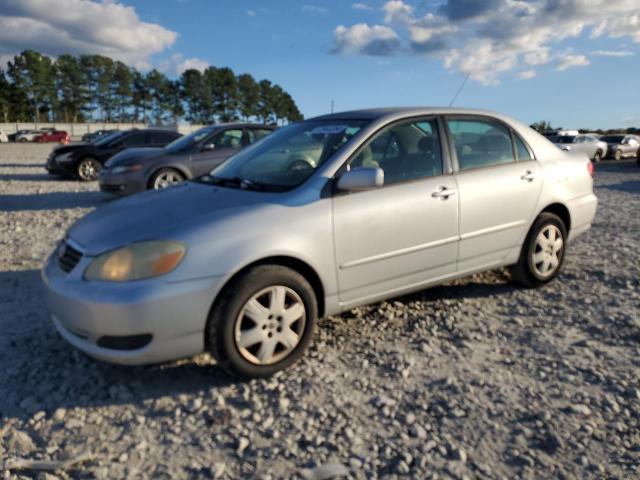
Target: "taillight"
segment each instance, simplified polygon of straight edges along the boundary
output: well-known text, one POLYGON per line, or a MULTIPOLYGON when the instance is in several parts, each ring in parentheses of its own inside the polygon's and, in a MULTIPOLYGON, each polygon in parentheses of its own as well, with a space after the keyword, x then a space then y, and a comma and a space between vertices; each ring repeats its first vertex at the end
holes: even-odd
POLYGON ((587 167, 588 172, 592 177, 594 174, 594 166, 593 162, 589 161, 587 167))

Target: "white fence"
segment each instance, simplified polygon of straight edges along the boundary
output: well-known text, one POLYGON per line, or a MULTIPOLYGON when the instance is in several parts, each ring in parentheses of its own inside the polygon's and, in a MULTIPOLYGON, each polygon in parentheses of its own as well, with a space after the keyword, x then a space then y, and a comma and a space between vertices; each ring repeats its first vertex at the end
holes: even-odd
MULTIPOLYGON (((82 135, 100 130, 112 129, 117 130, 126 130, 135 128, 140 129, 145 129, 152 126, 142 123, 0 123, 0 130, 8 134, 12 134, 19 130, 37 130, 43 128, 52 128, 68 132, 72 138, 80 138, 82 135)), ((187 134, 202 127, 204 125, 175 124, 171 125, 159 126, 153 128, 164 128, 176 131, 183 134, 187 134)))

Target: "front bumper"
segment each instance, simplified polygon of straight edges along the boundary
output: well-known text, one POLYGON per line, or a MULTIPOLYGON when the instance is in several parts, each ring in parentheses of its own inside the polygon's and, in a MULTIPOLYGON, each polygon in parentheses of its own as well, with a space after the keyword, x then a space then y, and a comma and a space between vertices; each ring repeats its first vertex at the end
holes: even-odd
POLYGON ((75 175, 74 162, 68 162, 60 163, 56 161, 54 156, 50 155, 47 160, 45 167, 49 174, 56 175, 73 176, 75 175))
POLYGON ((204 333, 209 311, 216 294, 226 280, 222 277, 210 277, 203 279, 169 282, 162 278, 125 283, 89 282, 82 279, 82 273, 92 258, 84 256, 70 273, 65 273, 58 265, 55 253, 47 262, 42 272, 48 308, 54 325, 62 337, 76 348, 97 359, 113 363, 135 365, 165 362, 195 355, 204 351, 204 333), (104 339, 123 339, 125 346, 130 338, 140 338, 144 336, 144 341, 129 348, 106 348, 104 339))
POLYGON ((134 172, 118 174, 114 174, 105 168, 100 174, 98 180, 101 191, 118 195, 127 195, 144 191, 146 190, 146 182, 142 172, 134 172))

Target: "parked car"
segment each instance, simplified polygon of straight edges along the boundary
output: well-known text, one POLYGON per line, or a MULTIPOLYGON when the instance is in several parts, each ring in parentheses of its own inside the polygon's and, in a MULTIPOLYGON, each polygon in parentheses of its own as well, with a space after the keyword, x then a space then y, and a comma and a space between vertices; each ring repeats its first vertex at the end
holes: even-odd
POLYGON ((139 148, 129 149, 115 155, 107 162, 99 177, 100 190, 122 195, 143 191, 149 189, 160 189, 204 174, 217 166, 242 148, 269 134, 276 128, 272 126, 241 123, 228 123, 230 124, 208 126, 176 140, 162 149, 139 148))
POLYGON ((4 131, 0 130, 0 143, 8 143, 9 141, 9 139, 7 135, 4 131))
POLYGON ((599 162, 604 158, 605 158, 608 151, 608 144, 592 134, 581 134, 577 135, 563 135, 550 138, 550 140, 559 146, 562 150, 569 151, 577 151, 587 154, 592 161, 599 162))
POLYGON ((78 178, 84 181, 96 180, 105 162, 115 154, 127 148, 140 147, 163 147, 180 136, 177 132, 159 129, 151 129, 139 130, 135 129, 126 131, 116 132, 103 136, 94 143, 89 144, 83 143, 72 144, 55 148, 50 155, 46 164, 46 168, 50 174, 78 178))
POLYGON ((91 143, 99 138, 104 135, 114 132, 119 131, 115 129, 102 129, 94 132, 87 133, 82 136, 81 139, 84 142, 91 143))
POLYGON ((634 135, 615 134, 611 135, 606 135, 601 137, 600 140, 608 144, 608 158, 612 158, 616 160, 620 160, 623 158, 636 158, 640 159, 640 137, 634 135))
POLYGON ((42 143, 47 142, 69 142, 70 138, 69 134, 65 131, 53 130, 55 131, 45 132, 40 134, 34 137, 32 141, 42 143))
POLYGON ((15 139, 16 142, 32 142, 36 136, 38 136, 44 133, 44 131, 42 130, 24 130, 20 133, 16 134, 15 139))
POLYGON ((568 243, 589 229, 597 207, 592 178, 593 165, 584 154, 567 154, 522 123, 485 110, 408 108, 356 111, 318 117, 285 127, 238 153, 204 177, 165 189, 123 198, 94 210, 71 227, 44 267, 43 275, 51 318, 62 337, 83 352, 102 360, 127 364, 154 363, 211 351, 221 369, 246 377, 265 377, 294 363, 309 344, 316 320, 361 305, 415 291, 476 272, 509 265, 514 280, 531 288, 546 285, 559 274, 568 243), (284 150, 292 154, 310 138, 323 144, 306 168, 291 168, 291 164, 266 161, 284 150))

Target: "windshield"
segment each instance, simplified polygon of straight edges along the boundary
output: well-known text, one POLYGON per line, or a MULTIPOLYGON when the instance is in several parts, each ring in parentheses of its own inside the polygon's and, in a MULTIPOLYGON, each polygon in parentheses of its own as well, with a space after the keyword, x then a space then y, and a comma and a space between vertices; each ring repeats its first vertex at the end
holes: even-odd
POLYGON ((369 122, 365 120, 320 120, 297 123, 281 129, 257 142, 250 147, 240 152, 211 172, 209 177, 205 177, 204 181, 234 180, 240 185, 260 185, 264 188, 271 187, 276 190, 289 190, 303 183, 325 162, 337 152, 358 132, 369 122))
POLYGON ((187 135, 177 139, 168 144, 165 148, 173 153, 189 150, 197 144, 208 137, 219 128, 215 126, 209 126, 200 129, 187 135))
POLYGON ((625 136, 619 135, 610 135, 608 136, 604 136, 600 138, 600 140, 609 143, 621 143, 624 137, 625 136))
POLYGON ((567 144, 574 143, 576 137, 574 136, 559 136, 555 138, 555 143, 567 144))
POLYGON ((124 132, 118 131, 107 134, 96 137, 98 138, 92 142, 95 145, 101 146, 105 145, 121 135, 126 132, 124 132))

